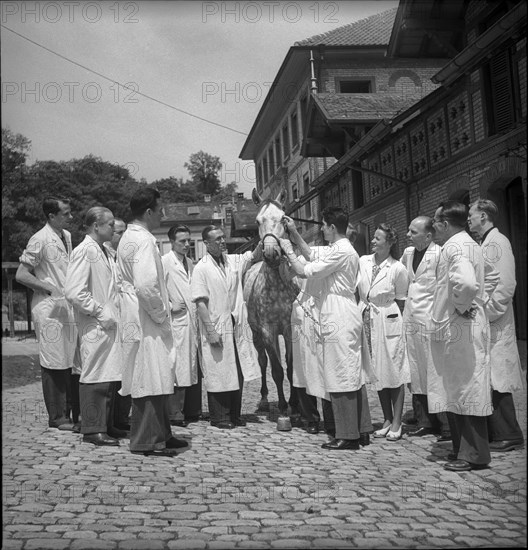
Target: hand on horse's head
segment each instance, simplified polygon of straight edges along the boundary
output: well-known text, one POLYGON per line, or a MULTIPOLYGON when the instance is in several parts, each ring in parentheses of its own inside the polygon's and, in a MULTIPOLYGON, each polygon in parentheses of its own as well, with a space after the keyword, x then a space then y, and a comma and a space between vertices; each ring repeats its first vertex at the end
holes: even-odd
POLYGON ((279 241, 280 245, 282 249, 286 255, 293 254, 293 247, 291 241, 288 239, 280 238, 279 241))
POLYGON ((289 234, 293 234, 297 233, 297 228, 296 228, 294 220, 288 216, 284 215, 281 221, 285 229, 288 233, 289 234))

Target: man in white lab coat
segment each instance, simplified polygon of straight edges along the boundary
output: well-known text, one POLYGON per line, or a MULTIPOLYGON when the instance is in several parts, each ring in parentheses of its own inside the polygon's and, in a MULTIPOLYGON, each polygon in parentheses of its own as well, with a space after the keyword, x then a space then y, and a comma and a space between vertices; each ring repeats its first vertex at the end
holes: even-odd
POLYGON ((494 226, 498 215, 498 207, 490 200, 481 199, 476 201, 470 206, 468 224, 471 231, 479 235, 484 258, 499 274, 496 284, 486 285, 489 296, 485 309, 490 323, 490 352, 493 413, 489 418, 488 425, 491 451, 503 452, 522 448, 524 444, 524 437, 517 420, 512 392, 523 388, 523 377, 517 344, 513 306, 513 298, 516 286, 515 271, 515 262, 510 241, 494 226))
POLYGON ((453 441, 453 452, 444 468, 453 471, 465 471, 487 467, 491 460, 488 438, 487 418, 492 412, 489 355, 488 351, 489 325, 485 312, 484 259, 480 247, 464 229, 467 219, 467 208, 463 204, 453 201, 446 201, 437 208, 434 218, 435 242, 442 246, 437 272, 437 285, 434 296, 430 328, 434 365, 440 382, 433 388, 428 385, 429 410, 433 412, 447 412, 453 441))
MULTIPOLYGON (((281 245, 295 274, 308 279, 319 279, 322 283, 320 296, 319 325, 322 343, 323 390, 330 395, 335 421, 335 439, 321 446, 330 450, 359 450, 361 434, 372 431, 372 427, 366 394, 363 387, 372 375, 368 353, 363 348, 363 325, 360 311, 354 295, 359 271, 359 256, 346 236, 348 217, 341 208, 333 207, 324 209, 322 230, 326 241, 330 243, 330 252, 323 257, 306 263, 300 260, 294 252, 290 240, 280 239, 281 245)), ((295 242, 302 247, 308 246, 297 238, 295 242)), ((290 218, 284 218, 289 228, 290 218)))
POLYGON ((433 220, 427 216, 419 216, 410 222, 407 235, 413 246, 406 248, 400 260, 407 269, 409 280, 408 294, 403 314, 405 344, 410 367, 412 402, 417 425, 415 430, 408 432, 407 436, 418 437, 436 433, 441 441, 452 440, 446 413, 433 414, 428 411, 427 386, 434 383, 432 379, 435 373, 431 349, 430 336, 427 331, 432 311, 434 293, 436 286, 436 271, 440 255, 440 247, 433 242, 433 220))
POLYGON ((119 446, 118 437, 126 437, 126 432, 114 428, 114 408, 115 385, 120 381, 122 373, 118 293, 115 274, 115 263, 104 247, 104 242, 112 237, 114 229, 114 218, 112 212, 104 207, 97 206, 89 209, 85 217, 86 238, 73 251, 65 282, 65 297, 74 308, 80 336, 81 373, 80 378, 81 431, 84 441, 100 446, 119 446))
POLYGON ((148 454, 174 454, 178 448, 187 446, 187 442, 178 440, 172 436, 168 408, 168 397, 174 390, 173 340, 170 322, 170 305, 160 253, 151 230, 160 226, 163 210, 159 191, 145 186, 132 196, 130 204, 133 219, 121 239, 117 252, 118 262, 124 281, 134 287, 137 299, 136 308, 130 307, 123 311, 122 318, 128 333, 123 338, 131 341, 137 339, 139 343, 135 362, 132 357, 125 363, 120 394, 132 396, 130 443, 130 452, 148 454))
MULTIPOLYGON (((174 389, 174 393, 170 398, 170 410, 171 424, 185 427, 187 425, 184 414, 185 403, 188 399, 187 390, 198 383, 197 348, 196 305, 192 302, 191 289, 191 277, 193 269, 193 263, 187 256, 190 246, 190 229, 184 225, 175 225, 169 229, 168 236, 171 243, 171 251, 162 257, 171 308, 171 323, 173 331, 175 354, 175 374, 177 385, 174 389)), ((196 393, 191 391, 189 397, 196 393)))
POLYGON ((49 427, 72 431, 75 427, 69 418, 69 408, 71 400, 72 369, 77 341, 77 333, 72 309, 64 297, 64 284, 72 246, 70 232, 66 230, 72 218, 69 199, 50 197, 43 200, 43 209, 47 224, 31 237, 20 258, 20 263, 16 275, 16 281, 34 290, 32 301, 32 315, 38 342, 44 400, 48 414, 48 423, 49 427))
POLYGON ((241 416, 242 392, 244 381, 258 379, 261 375, 256 351, 253 345, 251 332, 247 319, 247 309, 243 300, 242 285, 242 274, 253 258, 251 251, 243 254, 226 254, 226 243, 224 231, 219 227, 212 225, 203 229, 202 237, 208 252, 194 268, 191 285, 192 299, 196 304, 199 323, 201 357, 204 381, 207 390, 211 425, 221 429, 229 429, 246 425, 241 416))
MULTIPOLYGON (((117 248, 122 236, 126 230, 127 226, 126 222, 119 218, 114 218, 114 231, 111 239, 104 244, 105 248, 115 264, 115 274, 119 300, 119 311, 126 309, 128 300, 135 303, 135 291, 131 285, 125 285, 123 279, 117 260, 117 248)), ((131 396, 122 396, 119 392, 121 388, 121 380, 115 384, 114 407, 114 425, 118 430, 130 431, 129 417, 131 406, 131 396)), ((121 334, 122 356, 123 365, 125 364, 130 354, 136 355, 138 342, 126 342, 122 326, 121 334)))

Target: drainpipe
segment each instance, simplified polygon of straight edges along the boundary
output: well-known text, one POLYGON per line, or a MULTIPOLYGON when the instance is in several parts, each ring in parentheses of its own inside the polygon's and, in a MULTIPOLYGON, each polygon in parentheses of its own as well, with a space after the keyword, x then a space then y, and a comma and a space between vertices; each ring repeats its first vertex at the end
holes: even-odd
POLYGON ((311 93, 313 94, 317 94, 318 92, 317 84, 317 80, 315 76, 315 65, 313 53, 313 50, 310 50, 310 57, 311 79, 311 93))

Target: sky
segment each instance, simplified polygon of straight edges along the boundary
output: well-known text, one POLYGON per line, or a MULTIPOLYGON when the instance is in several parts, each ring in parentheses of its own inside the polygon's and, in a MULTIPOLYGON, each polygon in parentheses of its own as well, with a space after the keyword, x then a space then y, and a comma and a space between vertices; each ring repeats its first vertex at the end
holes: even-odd
POLYGON ((358 0, 329 2, 302 1, 291 2, 85 1, 64 2, 2 2, 1 57, 2 97, 2 125, 32 141, 29 164, 39 160, 70 160, 91 154, 127 168, 136 179, 145 178, 148 183, 164 177, 189 177, 184 165, 191 154, 201 150, 219 157, 223 164, 221 185, 235 181, 247 197, 255 185, 254 163, 238 159, 243 145, 271 85, 289 49, 295 42, 342 26, 397 6, 397 1, 358 0))

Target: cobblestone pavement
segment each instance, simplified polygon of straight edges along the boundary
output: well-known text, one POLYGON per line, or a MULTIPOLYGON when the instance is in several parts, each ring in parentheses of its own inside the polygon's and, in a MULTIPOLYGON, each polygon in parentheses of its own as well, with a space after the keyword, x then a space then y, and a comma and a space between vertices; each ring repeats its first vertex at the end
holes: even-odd
MULTIPOLYGON (((267 415, 254 415, 259 396, 259 382, 247 383, 243 394, 247 427, 224 432, 202 421, 185 428, 173 428, 173 434, 189 441, 189 448, 174 458, 131 455, 126 439, 119 448, 100 448, 81 442, 81 436, 48 428, 39 381, 28 385, 3 391, 3 549, 71 549, 114 548, 124 549, 317 548, 397 548, 526 547, 526 450, 494 454, 490 469, 457 474, 442 469, 450 444, 437 442, 433 436, 416 439, 405 437, 397 443, 378 439, 359 451, 325 451, 319 447, 327 438, 323 434, 309 435, 297 428, 289 432, 277 432, 274 409, 267 415)), ((33 344, 3 346, 2 353, 32 356, 35 352, 33 344)), ((520 421, 526 436, 526 389, 515 396, 520 421)), ((373 420, 378 427, 382 418, 377 396, 369 389, 373 420)), ((406 411, 410 406, 410 395, 406 397, 406 411)))

